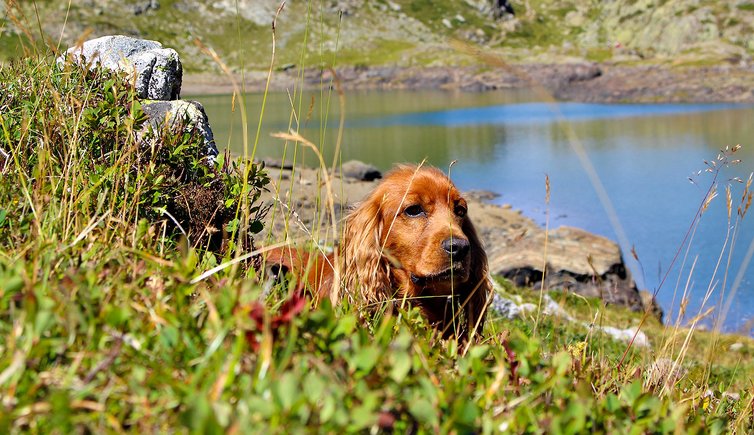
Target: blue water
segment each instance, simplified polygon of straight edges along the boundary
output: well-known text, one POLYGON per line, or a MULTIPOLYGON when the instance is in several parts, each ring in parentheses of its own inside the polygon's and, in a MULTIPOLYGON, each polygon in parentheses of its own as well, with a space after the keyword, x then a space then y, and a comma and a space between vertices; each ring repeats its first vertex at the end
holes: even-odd
MULTIPOLYGON (((754 266, 741 264, 754 240, 753 215, 736 224, 736 210, 743 188, 734 178, 746 179, 754 169, 754 106, 732 104, 615 104, 543 103, 527 92, 473 93, 423 92, 359 93, 348 94, 345 109, 346 128, 343 135, 342 160, 361 159, 386 170, 396 163, 426 161, 443 169, 453 161, 452 177, 462 190, 483 189, 502 194, 496 201, 511 205, 544 226, 548 206, 551 227, 566 225, 580 227, 617 241, 619 232, 626 234, 621 246, 626 261, 640 288, 658 292, 657 297, 666 313, 666 322, 675 320, 682 295, 686 288, 689 307, 682 320, 687 321, 699 312, 706 291, 714 289, 704 308, 716 308, 704 321, 709 325, 730 293, 734 279, 740 272, 742 279, 724 321, 724 330, 752 334, 750 319, 754 319, 754 266), (720 150, 738 144, 744 146, 733 158, 743 160, 739 165, 722 168, 717 180, 718 193, 694 229, 690 245, 681 244, 714 177, 704 162, 715 160, 720 150), (621 231, 611 222, 580 159, 573 149, 574 139, 583 147, 616 213, 621 231), (725 205, 725 188, 731 186, 734 205, 730 226, 725 205), (664 284, 658 288, 680 246, 680 256, 664 284), (551 182, 551 202, 545 205, 545 175, 551 182), (735 237, 726 238, 727 230, 734 227, 735 237), (638 253, 639 261, 632 259, 631 249, 638 253)), ((335 147, 338 113, 335 102, 328 117, 317 111, 323 106, 317 93, 311 114, 301 127, 302 134, 318 143, 329 162, 335 147)), ((284 148, 269 133, 286 130, 291 106, 286 94, 269 101, 258 156, 281 156, 284 148)), ((224 143, 238 151, 238 139, 232 138, 240 129, 229 116, 230 97, 203 98, 221 149, 224 143)), ((259 118, 253 109, 260 103, 251 98, 250 120, 259 118)), ((298 156, 304 163, 317 164, 304 153, 298 156)))
POLYGON ((566 103, 552 104, 548 103, 533 102, 529 103, 498 105, 494 106, 465 108, 452 110, 405 114, 363 119, 349 124, 353 127, 374 127, 430 125, 452 127, 482 125, 505 125, 509 126, 552 123, 564 121, 573 122, 595 120, 670 115, 745 108, 750 106, 728 103, 720 104, 612 104, 566 103))

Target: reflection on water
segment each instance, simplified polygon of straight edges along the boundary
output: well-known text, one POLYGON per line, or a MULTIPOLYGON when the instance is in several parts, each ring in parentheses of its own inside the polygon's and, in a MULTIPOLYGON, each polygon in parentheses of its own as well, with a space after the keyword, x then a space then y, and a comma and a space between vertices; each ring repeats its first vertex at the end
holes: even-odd
MULTIPOLYGON (((732 177, 746 178, 754 168, 754 108, 734 105, 623 105, 561 104, 556 107, 536 102, 529 92, 454 93, 427 91, 417 92, 348 93, 346 97, 342 160, 359 159, 388 170, 396 162, 418 162, 424 159, 441 168, 458 159, 452 176, 462 189, 488 189, 502 194, 499 201, 511 204, 539 222, 544 223, 544 178, 547 173, 552 182, 551 216, 553 225, 575 225, 615 239, 614 231, 568 139, 566 128, 570 128, 586 149, 612 201, 632 246, 622 246, 638 284, 650 290, 656 288, 680 244, 712 179, 711 174, 695 172, 706 169, 704 161, 715 159, 719 149, 740 143, 745 147, 736 155, 744 162, 722 172, 720 192, 732 177), (629 257, 633 245, 640 256, 640 264, 629 257)), ((697 261, 690 283, 691 301, 688 311, 695 313, 710 282, 717 289, 708 305, 717 305, 724 280, 726 295, 754 234, 750 218, 740 227, 728 277, 714 272, 727 234, 727 213, 722 193, 703 215, 689 252, 682 251, 683 271, 673 273, 657 296, 666 311, 679 300, 693 261, 697 261)), ((318 93, 294 97, 282 93, 269 96, 256 156, 292 157, 294 150, 269 135, 298 126, 305 137, 322 147, 327 162, 332 160, 340 114, 338 95, 318 93)), ((227 96, 198 97, 205 106, 220 147, 243 153, 240 113, 231 111, 231 99, 227 96)), ((736 330, 754 315, 754 274, 747 270, 734 305, 726 320, 727 329, 736 330)), ((254 139, 262 98, 253 95, 247 98, 250 140, 254 139)), ((296 149, 296 161, 315 164, 313 156, 296 149)), ((740 197, 742 186, 734 182, 734 202, 740 197)), ((726 250, 721 264, 728 262, 726 250)))

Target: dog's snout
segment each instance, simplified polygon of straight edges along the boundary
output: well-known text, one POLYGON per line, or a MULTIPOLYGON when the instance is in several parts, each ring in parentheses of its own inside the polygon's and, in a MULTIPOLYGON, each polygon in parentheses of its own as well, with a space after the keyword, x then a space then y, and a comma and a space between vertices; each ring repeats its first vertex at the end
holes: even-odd
POLYGON ((460 258, 464 257, 468 253, 470 246, 469 240, 462 238, 448 238, 442 242, 442 246, 443 250, 453 257, 460 258))

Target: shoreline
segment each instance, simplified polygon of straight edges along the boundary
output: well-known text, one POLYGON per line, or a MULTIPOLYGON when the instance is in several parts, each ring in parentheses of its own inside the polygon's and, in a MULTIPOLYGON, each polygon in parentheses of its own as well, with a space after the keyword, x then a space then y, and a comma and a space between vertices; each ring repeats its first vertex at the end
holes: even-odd
MULTIPOLYGON (((543 99, 551 98, 560 101, 604 103, 754 103, 754 67, 728 64, 709 66, 630 65, 610 63, 575 62, 556 64, 524 64, 495 67, 470 66, 460 67, 361 67, 347 66, 336 68, 335 75, 342 90, 423 90, 430 89, 471 92, 529 88, 542 94, 543 99)), ((260 92, 265 89, 268 73, 264 71, 251 71, 244 74, 231 77, 220 74, 198 73, 188 74, 183 78, 182 92, 189 95, 210 95, 231 94, 234 90, 234 82, 247 92, 260 92)), ((282 91, 303 85, 304 89, 315 89, 330 83, 333 78, 333 71, 308 68, 302 77, 293 65, 284 71, 274 71, 270 83, 270 91, 282 91)))

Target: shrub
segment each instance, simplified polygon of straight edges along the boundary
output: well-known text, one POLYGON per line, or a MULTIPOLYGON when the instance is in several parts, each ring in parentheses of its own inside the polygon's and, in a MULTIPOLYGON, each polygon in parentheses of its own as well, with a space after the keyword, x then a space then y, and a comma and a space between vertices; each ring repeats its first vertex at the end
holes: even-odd
POLYGON ((121 237, 132 233, 131 229, 142 218, 150 225, 163 225, 162 231, 154 229, 155 234, 174 235, 182 231, 194 245, 208 247, 215 251, 235 246, 234 237, 240 233, 248 245, 252 240, 247 236, 261 230, 261 209, 257 202, 269 179, 260 166, 248 162, 248 177, 244 176, 243 165, 225 155, 213 162, 207 158, 202 136, 196 130, 177 135, 170 131, 151 131, 145 127, 146 118, 132 86, 124 76, 100 68, 61 67, 48 59, 34 60, 26 59, 0 67, 0 113, 2 125, 0 146, 7 158, 3 168, 4 182, 0 191, 0 245, 22 244, 30 237, 53 235, 53 229, 62 229, 63 243, 71 243, 90 223, 90 217, 101 217, 121 237), (141 139, 147 135, 159 135, 159 140, 149 142, 141 139), (35 234, 34 227, 47 233, 35 234))

